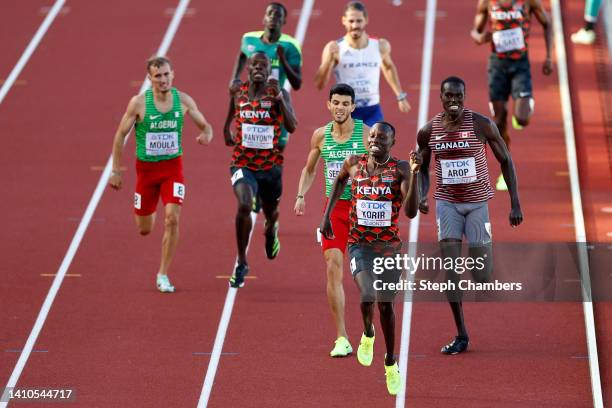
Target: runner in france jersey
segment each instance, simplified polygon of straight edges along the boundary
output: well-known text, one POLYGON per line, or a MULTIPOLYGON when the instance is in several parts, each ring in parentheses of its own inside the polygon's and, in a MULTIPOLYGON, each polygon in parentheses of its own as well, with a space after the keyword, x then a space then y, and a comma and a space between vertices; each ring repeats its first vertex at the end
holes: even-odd
POLYGON ((265 232, 265 248, 268 259, 276 258, 280 250, 280 243, 278 237, 278 206, 282 191, 282 154, 279 148, 279 139, 282 125, 292 133, 297 125, 289 95, 285 90, 280 88, 277 80, 270 77, 270 60, 265 53, 259 52, 250 57, 248 65, 249 81, 235 88, 231 96, 231 103, 234 109, 227 117, 224 128, 225 143, 229 146, 234 146, 230 170, 232 186, 238 202, 236 225, 238 256, 233 275, 230 279, 230 286, 237 288, 244 286, 244 280, 249 270, 246 257, 246 250, 253 225, 251 215, 252 204, 256 195, 261 199, 262 207, 266 219, 265 232), (230 131, 231 123, 236 120, 236 134, 230 131))
MULTIPOLYGON (((337 84, 330 89, 327 105, 333 119, 325 126, 316 129, 312 136, 310 149, 305 166, 301 174, 294 210, 297 216, 304 215, 306 203, 305 196, 311 187, 315 177, 317 164, 322 156, 324 163, 325 194, 329 197, 333 184, 347 157, 366 153, 365 138, 370 129, 360 120, 353 120, 351 115, 355 107, 355 95, 353 90, 348 84, 337 84)), ((332 239, 320 238, 326 264, 327 280, 327 296, 336 328, 336 338, 334 347, 330 353, 330 357, 343 357, 351 354, 353 350, 346 331, 344 315, 345 299, 343 285, 343 256, 346 249, 349 229, 350 186, 346 186, 331 215, 331 223, 336 236, 332 239)))
MULTIPOLYGON (((515 172, 510 154, 494 123, 488 118, 464 108, 465 82, 457 77, 449 77, 442 82, 440 97, 444 110, 419 130, 417 137, 418 148, 423 157, 420 180, 421 200, 419 208, 426 215, 429 211, 427 196, 429 189, 429 167, 432 153, 435 159, 436 190, 434 194, 439 240, 443 259, 456 259, 461 256, 461 243, 464 235, 468 243, 470 259, 483 259, 483 269, 473 268, 472 273, 475 282, 485 282, 490 279, 492 264, 492 233, 487 202, 494 195, 489 180, 486 156, 486 144, 488 144, 499 163, 509 191, 511 206, 509 221, 513 227, 519 225, 523 218, 520 206, 515 172)), ((440 350, 445 354, 456 354, 467 350, 469 339, 463 316, 461 289, 446 291, 458 332, 457 336, 440 350)), ((447 268, 445 278, 457 288, 461 273, 447 268)))
MULTIPOLYGON (((515 129, 521 129, 528 125, 534 106, 531 75, 528 51, 532 13, 541 24, 544 30, 546 49, 546 57, 542 69, 543 75, 550 75, 552 71, 551 49, 552 45, 552 30, 548 17, 539 0, 479 0, 478 6, 471 35, 473 40, 479 45, 491 41, 491 53, 488 64, 488 80, 490 108, 496 124, 508 148, 510 147, 510 138, 507 128, 508 110, 506 106, 508 100, 511 95, 515 103, 512 109, 512 124, 515 129), (487 22, 490 22, 490 31, 486 30, 487 22)), ((503 191, 507 190, 503 175, 499 175, 495 188, 503 191)))
POLYGON ((392 395, 398 394, 402 384, 397 363, 394 356, 395 336, 395 318, 393 301, 402 272, 399 264, 378 272, 377 267, 393 259, 382 259, 387 257, 395 259, 401 249, 401 242, 398 223, 400 209, 404 206, 404 214, 411 218, 416 216, 418 204, 417 174, 421 163, 420 155, 411 151, 410 162, 400 161, 391 156, 391 148, 395 141, 395 128, 386 122, 378 122, 371 128, 368 140, 368 153, 350 157, 346 160, 334 183, 320 228, 323 235, 329 239, 334 238, 334 230, 331 221, 331 213, 342 194, 345 186, 351 180, 351 198, 349 242, 350 268, 361 294, 361 302, 360 307, 364 328, 357 354, 358 361, 365 366, 371 365, 373 358, 374 330, 373 321, 374 303, 378 304, 386 349, 384 365, 388 392, 392 395))
POLYGON ((384 74, 385 78, 395 94, 400 112, 407 112, 411 109, 407 99, 407 93, 403 91, 396 66, 391 57, 391 44, 386 39, 369 36, 366 31, 368 20, 368 14, 364 4, 358 1, 351 1, 346 7, 341 21, 347 33, 341 39, 328 42, 324 48, 322 55, 321 64, 315 76, 315 86, 321 90, 329 81, 333 71, 337 83, 345 83, 351 86, 355 91, 357 107, 353 114, 354 118, 363 120, 368 126, 372 126, 375 122, 383 120, 383 114, 380 104, 380 91, 379 82, 381 70, 384 74))
POLYGON ((174 292, 175 288, 170 282, 167 275, 178 241, 178 230, 180 211, 185 195, 182 159, 183 150, 182 143, 183 125, 185 114, 192 119, 201 132, 197 139, 199 144, 208 144, 212 138, 212 129, 190 96, 171 86, 174 76, 170 61, 164 57, 153 57, 147 61, 148 78, 151 82, 151 88, 131 99, 114 138, 112 156, 112 171, 108 184, 115 189, 122 188, 121 159, 125 139, 134 125, 136 142, 136 164, 137 180, 134 198, 134 207, 136 223, 139 231, 142 235, 148 235, 154 227, 156 209, 160 196, 164 206, 164 218, 165 228, 162 243, 162 255, 156 283, 159 292, 174 292))

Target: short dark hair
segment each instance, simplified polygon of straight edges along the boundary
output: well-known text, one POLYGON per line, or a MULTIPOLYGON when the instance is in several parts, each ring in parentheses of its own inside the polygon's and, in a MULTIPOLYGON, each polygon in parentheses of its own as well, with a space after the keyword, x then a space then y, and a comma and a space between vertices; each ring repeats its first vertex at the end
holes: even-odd
POLYGON ((376 121, 373 126, 378 125, 385 127, 388 131, 390 131, 392 136, 395 138, 395 131, 396 133, 394 126, 389 123, 390 122, 382 121, 376 121))
POLYGON ((440 86, 440 92, 443 92, 443 88, 446 83, 461 84, 463 87, 465 92, 466 87, 465 82, 460 78, 456 76, 450 76, 443 80, 440 86))
POLYGON ((331 101, 333 95, 337 95, 350 96, 351 98, 351 103, 355 104, 355 94, 354 90, 350 85, 343 83, 338 83, 331 88, 329 94, 329 100, 331 101))
POLYGON ((288 14, 288 12, 286 8, 282 3, 276 2, 270 2, 266 7, 266 9, 272 6, 281 8, 283 11, 285 19, 287 18, 288 14))
POLYGON ((359 11, 363 13, 364 17, 368 18, 367 10, 365 6, 362 2, 358 1, 350 1, 345 8, 344 13, 345 15, 348 10, 355 10, 359 11))
POLYGON ((157 68, 158 68, 166 64, 168 64, 172 70, 172 65, 170 60, 166 57, 162 56, 151 56, 147 61, 147 66, 146 64, 147 72, 150 72, 150 68, 153 66, 157 68))

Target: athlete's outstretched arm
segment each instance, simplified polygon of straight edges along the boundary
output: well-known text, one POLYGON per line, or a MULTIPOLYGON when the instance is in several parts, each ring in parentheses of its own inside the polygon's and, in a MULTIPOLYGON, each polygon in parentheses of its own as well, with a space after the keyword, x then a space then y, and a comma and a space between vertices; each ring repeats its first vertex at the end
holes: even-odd
POLYGON ((209 122, 207 122, 203 114, 199 110, 195 101, 187 94, 182 92, 180 93, 181 103, 183 104, 185 111, 193 121, 198 128, 199 128, 201 132, 196 139, 198 143, 206 145, 210 143, 213 137, 213 131, 212 127, 209 122))
POLYGON ((553 67, 551 54, 552 46, 552 27, 551 21, 539 0, 530 0, 530 6, 532 13, 534 13, 537 19, 543 27, 545 38, 546 56, 544 64, 542 68, 542 72, 546 75, 550 75, 553 71, 553 67))
POLYGON ((287 79, 294 90, 299 90, 302 82, 301 69, 299 65, 290 65, 285 54, 285 49, 281 45, 277 45, 277 54, 287 76, 287 79))
POLYGON ((473 40, 479 45, 483 44, 487 42, 491 41, 492 35, 490 31, 486 30, 486 26, 488 17, 488 0, 479 0, 476 13, 474 20, 474 24, 473 28, 470 33, 473 40))
POLYGON ((134 125, 139 115, 142 106, 141 97, 138 95, 133 97, 128 104, 126 111, 121 120, 113 140, 112 153, 112 172, 109 181, 109 185, 113 188, 120 189, 122 185, 122 180, 120 168, 121 164, 121 160, 125 139, 134 125))
POLYGON ((305 166, 302 171, 298 187, 298 191, 294 208, 296 215, 300 216, 304 214, 305 208, 305 196, 311 187, 316 174, 316 167, 320 157, 321 151, 321 144, 324 138, 325 127, 321 127, 314 131, 311 140, 310 149, 305 166))
POLYGON ((325 211, 319 229, 323 236, 327 239, 334 239, 334 236, 330 218, 332 212, 338 200, 341 196, 346 186, 348 180, 352 175, 352 171, 358 162, 360 157, 353 155, 346 158, 332 186, 325 211))
POLYGON ((229 102, 228 111, 224 125, 223 131, 224 133, 224 139, 226 146, 231 146, 235 145, 235 137, 231 130, 232 123, 235 116, 235 96, 237 92, 236 87, 233 87, 234 89, 233 93, 231 93, 229 102))
POLYGON ((503 140, 495 123, 488 118, 480 115, 474 115, 476 123, 489 144, 493 153, 500 164, 502 173, 507 185, 511 203, 511 210, 509 218, 511 226, 517 226, 522 222, 523 218, 519 200, 517 180, 514 165, 509 150, 503 140))
POLYGON ((418 153, 411 150, 409 162, 403 161, 399 163, 398 169, 402 177, 401 183, 402 203, 405 215, 412 219, 417 215, 419 203, 419 198, 417 182, 417 175, 422 162, 422 156, 418 153))
POLYGON ((431 158, 431 151, 429 147, 429 142, 431 135, 432 127, 432 123, 428 122, 425 126, 418 131, 417 138, 417 152, 422 156, 422 163, 420 169, 418 178, 420 198, 419 209, 423 214, 427 214, 429 211, 429 207, 427 197, 430 186, 429 169, 431 158))
POLYGON ((381 69, 386 80, 395 94, 398 101, 398 107, 401 112, 408 112, 411 108, 408 102, 406 93, 402 89, 396 66, 391 57, 391 44, 386 40, 381 38, 379 41, 382 64, 381 69))
POLYGON ((294 133, 297 127, 297 119, 294 112, 292 104, 290 95, 285 89, 281 89, 277 96, 280 103, 280 108, 283 115, 284 121, 284 126, 289 133, 294 133))
POLYGON ((324 48, 322 54, 322 62, 315 75, 315 85, 317 89, 321 90, 329 81, 331 73, 334 68, 338 63, 339 59, 339 47, 336 41, 330 41, 324 48))

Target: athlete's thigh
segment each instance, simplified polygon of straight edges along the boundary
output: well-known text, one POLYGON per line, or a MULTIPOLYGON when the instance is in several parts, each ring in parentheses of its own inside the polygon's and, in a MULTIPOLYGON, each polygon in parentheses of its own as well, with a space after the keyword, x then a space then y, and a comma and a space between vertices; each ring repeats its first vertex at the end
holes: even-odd
POLYGON ((161 198, 164 205, 173 204, 182 205, 185 198, 185 183, 182 168, 179 161, 176 166, 169 169, 165 175, 160 187, 161 198))
POLYGON ((436 200, 436 218, 438 234, 438 240, 440 241, 450 239, 455 239, 461 241, 465 231, 465 217, 457 209, 457 204, 442 200, 436 200))
POLYGON ((465 235, 470 246, 476 246, 485 245, 491 243, 492 239, 491 225, 489 217, 488 204, 486 201, 481 203, 469 203, 470 209, 467 213, 465 219, 465 235))
POLYGON ((256 178, 252 171, 246 168, 230 167, 231 180, 233 191, 240 204, 251 205, 254 197, 258 194, 259 188, 256 178))
POLYGON ((495 102, 496 101, 507 101, 511 92, 511 82, 506 71, 503 61, 502 61, 493 55, 489 58, 488 69, 489 101, 495 102))
POLYGON ((259 188, 258 194, 262 202, 262 206, 269 209, 277 206, 282 194, 282 167, 275 166, 271 169, 265 171, 257 172, 256 178, 259 188))
POLYGON ((141 217, 150 215, 155 213, 160 194, 161 184, 153 172, 138 172, 135 190, 134 201, 134 211, 137 216, 141 217))
POLYGON ((516 101, 523 98, 528 100, 533 97, 532 82, 529 59, 525 57, 514 62, 513 65, 511 86, 512 92, 512 96, 515 101, 515 107, 516 105, 516 101))

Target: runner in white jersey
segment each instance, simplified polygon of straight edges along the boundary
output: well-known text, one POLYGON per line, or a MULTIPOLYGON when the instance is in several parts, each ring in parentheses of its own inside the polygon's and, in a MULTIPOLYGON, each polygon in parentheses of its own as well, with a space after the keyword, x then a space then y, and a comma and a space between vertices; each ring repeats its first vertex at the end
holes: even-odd
MULTIPOLYGON (((417 137, 418 147, 423 159, 419 181, 422 197, 419 208, 424 215, 429 212, 427 197, 429 189, 429 166, 432 152, 435 158, 436 189, 435 193, 438 234, 443 259, 461 257, 461 241, 464 235, 470 247, 469 252, 470 259, 484 259, 484 268, 472 270, 474 281, 485 282, 490 279, 492 262, 492 235, 487 202, 494 194, 490 184, 486 158, 486 143, 490 146, 501 167, 502 174, 508 186, 511 204, 509 223, 514 227, 519 225, 523 218, 519 201, 516 177, 511 156, 494 122, 482 115, 464 108, 465 82, 458 77, 449 77, 442 82, 440 98, 444 110, 419 130, 417 137)), ((456 354, 467 350, 469 339, 463 316, 461 290, 448 290, 446 294, 450 304, 458 333, 456 337, 440 351, 445 354, 456 354)), ((460 273, 447 269, 447 281, 451 281, 458 287, 460 273)))
POLYGON ((340 39, 336 41, 331 41, 324 47, 321 64, 315 76, 315 85, 320 90, 326 86, 333 71, 336 78, 337 83, 347 83, 355 90, 357 107, 353 113, 353 118, 362 120, 369 126, 384 119, 380 104, 380 93, 379 80, 381 71, 395 94, 398 102, 398 107, 401 112, 407 112, 411 109, 407 99, 407 94, 402 90, 396 66, 391 58, 391 44, 384 38, 377 39, 368 35, 365 30, 368 20, 367 10, 362 2, 354 1, 348 4, 342 17, 342 23, 346 30, 346 34, 340 39))

